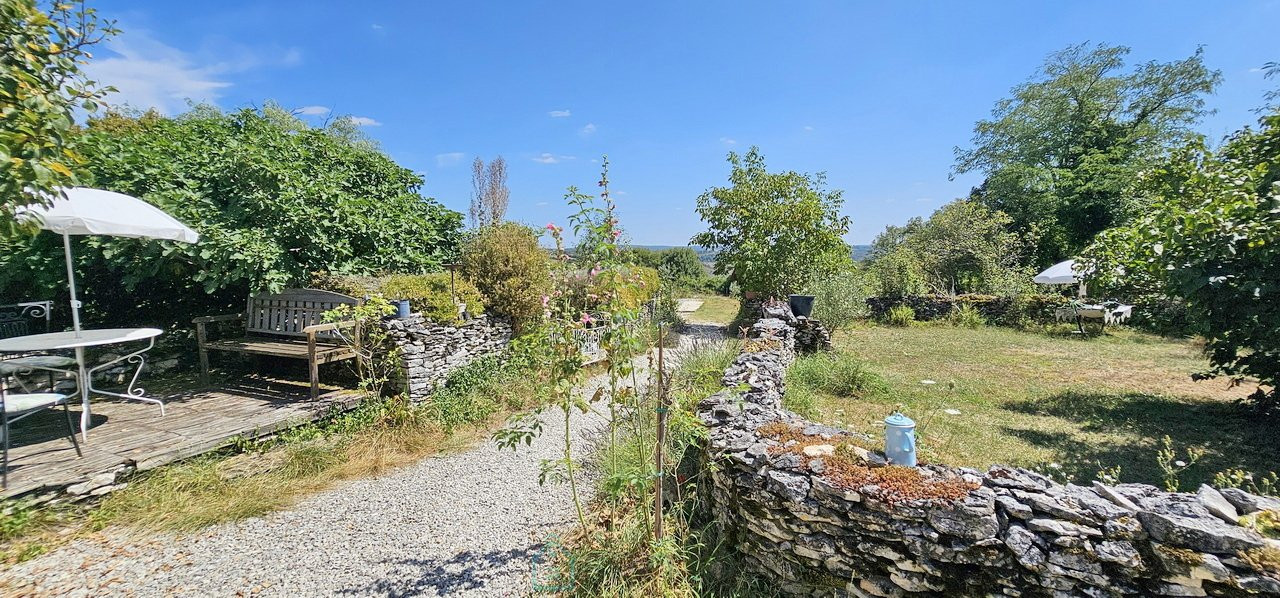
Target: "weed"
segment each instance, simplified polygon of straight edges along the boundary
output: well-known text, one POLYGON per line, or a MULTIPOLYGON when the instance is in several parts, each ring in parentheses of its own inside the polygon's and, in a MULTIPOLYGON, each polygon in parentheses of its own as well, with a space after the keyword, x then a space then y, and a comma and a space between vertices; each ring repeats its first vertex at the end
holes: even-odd
POLYGON ((966 303, 955 305, 952 310, 948 315, 948 320, 953 326, 973 329, 986 325, 986 320, 973 305, 966 303))
POLYGON ((1266 546, 1239 553, 1240 560, 1244 562, 1256 570, 1265 572, 1275 576, 1280 576, 1280 549, 1272 546, 1266 546))
POLYGON ((848 354, 819 353, 798 358, 790 367, 787 374, 788 394, 800 387, 811 392, 823 392, 837 397, 850 398, 859 398, 874 394, 886 392, 887 386, 883 378, 869 368, 866 363, 848 354))
POLYGON ((915 320, 915 311, 911 307, 904 305, 898 305, 889 309, 885 316, 886 323, 893 326, 904 327, 910 326, 915 320))

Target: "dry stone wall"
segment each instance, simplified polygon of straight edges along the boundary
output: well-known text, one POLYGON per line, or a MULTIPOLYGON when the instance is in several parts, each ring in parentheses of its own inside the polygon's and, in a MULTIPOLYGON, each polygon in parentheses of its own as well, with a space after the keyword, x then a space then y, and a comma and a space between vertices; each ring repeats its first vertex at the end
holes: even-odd
POLYGON ((383 322, 389 341, 401 349, 403 368, 402 390, 407 392, 411 400, 418 402, 425 401, 435 389, 444 383, 451 372, 482 357, 500 354, 510 342, 513 328, 504 320, 488 316, 479 316, 457 325, 441 325, 416 313, 405 319, 390 319, 383 322))
POLYGON ((725 389, 700 402, 697 415, 710 428, 704 458, 718 463, 699 484, 706 506, 724 538, 740 551, 747 566, 771 579, 787 594, 823 596, 1239 596, 1280 595, 1280 576, 1275 569, 1280 543, 1238 523, 1268 510, 1280 510, 1280 501, 1236 490, 1202 487, 1198 494, 1164 492, 1144 484, 1065 486, 1029 470, 995 466, 986 471, 934 465, 911 468, 886 465, 874 448, 878 441, 810 422, 782 408, 786 368, 795 356, 797 329, 791 319, 775 312, 753 324, 744 350, 723 375, 725 389))

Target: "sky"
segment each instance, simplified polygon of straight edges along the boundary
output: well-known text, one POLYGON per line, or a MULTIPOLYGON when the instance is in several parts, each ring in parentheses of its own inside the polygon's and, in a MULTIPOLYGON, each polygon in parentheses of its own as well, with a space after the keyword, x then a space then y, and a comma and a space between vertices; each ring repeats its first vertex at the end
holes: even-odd
POLYGON ((770 169, 828 173, 828 187, 844 190, 844 213, 853 219, 847 241, 868 244, 885 226, 928 214, 981 181, 976 173, 950 177, 956 146, 968 146, 974 127, 1012 87, 1031 78, 1049 53, 1083 42, 1129 46, 1131 63, 1180 60, 1203 46, 1205 62, 1224 78, 1199 129, 1214 140, 1256 120, 1263 93, 1280 83, 1263 79, 1262 64, 1280 60, 1279 0, 1208 2, 829 2, 807 1, 499 2, 175 1, 89 0, 103 18, 115 19, 123 32, 99 51, 88 69, 95 79, 121 90, 108 101, 177 115, 193 100, 231 110, 275 101, 316 125, 338 117, 352 117, 395 161, 425 177, 423 194, 465 213, 471 197, 470 161, 504 156, 508 164, 509 218, 537 226, 564 221, 569 211, 562 198, 570 184, 594 193, 602 156, 609 156, 611 185, 624 229, 636 244, 683 245, 702 228, 694 209, 697 195, 726 182, 728 152, 760 146, 770 169))

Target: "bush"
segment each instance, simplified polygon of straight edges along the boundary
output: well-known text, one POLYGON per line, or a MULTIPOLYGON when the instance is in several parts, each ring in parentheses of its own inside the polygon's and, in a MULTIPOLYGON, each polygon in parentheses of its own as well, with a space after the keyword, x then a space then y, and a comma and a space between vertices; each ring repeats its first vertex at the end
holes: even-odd
POLYGON ((413 310, 421 313, 432 320, 441 323, 458 323, 460 319, 458 303, 465 304, 467 312, 472 315, 484 314, 484 305, 482 297, 475 285, 460 276, 453 276, 451 290, 451 273, 436 273, 423 275, 394 275, 387 278, 380 287, 380 292, 389 299, 408 299, 413 310))
POLYGON ((550 271, 548 254, 538 243, 538 236, 532 229, 516 223, 505 222, 482 229, 464 245, 462 252, 463 271, 485 297, 487 306, 491 312, 510 317, 518 331, 523 331, 535 325, 541 318, 544 310, 542 298, 550 292, 550 271))
POLYGON ((912 308, 916 320, 927 321, 950 319, 955 310, 964 307, 969 307, 987 322, 1001 325, 1021 328, 1041 324, 1053 323, 1055 308, 1067 303, 1068 299, 1058 295, 1020 295, 1011 297, 975 294, 956 295, 912 295, 897 297, 871 297, 866 300, 871 316, 879 320, 886 320, 891 309, 896 306, 906 306, 912 308))
POLYGON ((972 304, 964 303, 955 305, 948 317, 949 322, 954 326, 968 328, 976 328, 986 325, 986 320, 972 304))
POLYGON ((888 324, 896 326, 908 326, 915 320, 916 316, 915 312, 911 307, 903 305, 898 305, 889 309, 885 318, 888 324))
POLYGON ((378 294, 389 300, 408 299, 413 310, 436 322, 447 324, 454 324, 460 322, 459 311, 454 298, 466 305, 467 312, 472 315, 484 314, 484 305, 481 295, 474 285, 459 275, 454 278, 452 293, 450 273, 437 273, 421 275, 394 275, 383 277, 340 276, 321 272, 312 274, 311 287, 333 291, 357 297, 378 294))
POLYGON ((927 287, 922 266, 911 251, 905 248, 899 248, 874 260, 871 265, 871 270, 876 286, 877 296, 888 297, 900 297, 924 293, 927 287))
POLYGON ((866 300, 868 296, 869 278, 863 270, 849 269, 826 277, 820 277, 809 285, 807 293, 815 296, 813 317, 821 321, 831 330, 842 328, 868 316, 869 312, 866 300))

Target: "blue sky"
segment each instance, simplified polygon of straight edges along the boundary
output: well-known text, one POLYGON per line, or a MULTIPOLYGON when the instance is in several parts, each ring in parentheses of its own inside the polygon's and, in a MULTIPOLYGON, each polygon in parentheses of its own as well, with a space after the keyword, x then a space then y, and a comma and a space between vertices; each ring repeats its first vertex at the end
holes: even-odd
POLYGON ((104 17, 117 19, 124 31, 90 67, 95 77, 122 90, 115 100, 180 113, 188 97, 232 109, 273 100, 319 123, 332 115, 353 115, 395 160, 427 177, 423 193, 464 212, 469 201, 471 158, 503 155, 509 163, 510 218, 541 226, 566 216, 562 196, 568 184, 594 190, 601 155, 608 154, 623 225, 637 244, 684 244, 701 226, 693 209, 696 195, 727 178, 726 152, 760 145, 772 169, 827 171, 831 188, 844 189, 852 243, 867 243, 886 225, 929 213, 978 182, 972 174, 948 180, 955 146, 968 144, 974 124, 1017 84, 1031 77, 1048 53, 1084 41, 1131 46, 1131 61, 1182 59, 1204 45, 1206 62, 1225 76, 1201 130, 1215 139, 1253 121, 1264 91, 1280 83, 1264 81, 1259 66, 1280 59, 1273 23, 1280 22, 1280 2, 746 2, 273 2, 90 1, 104 17))

